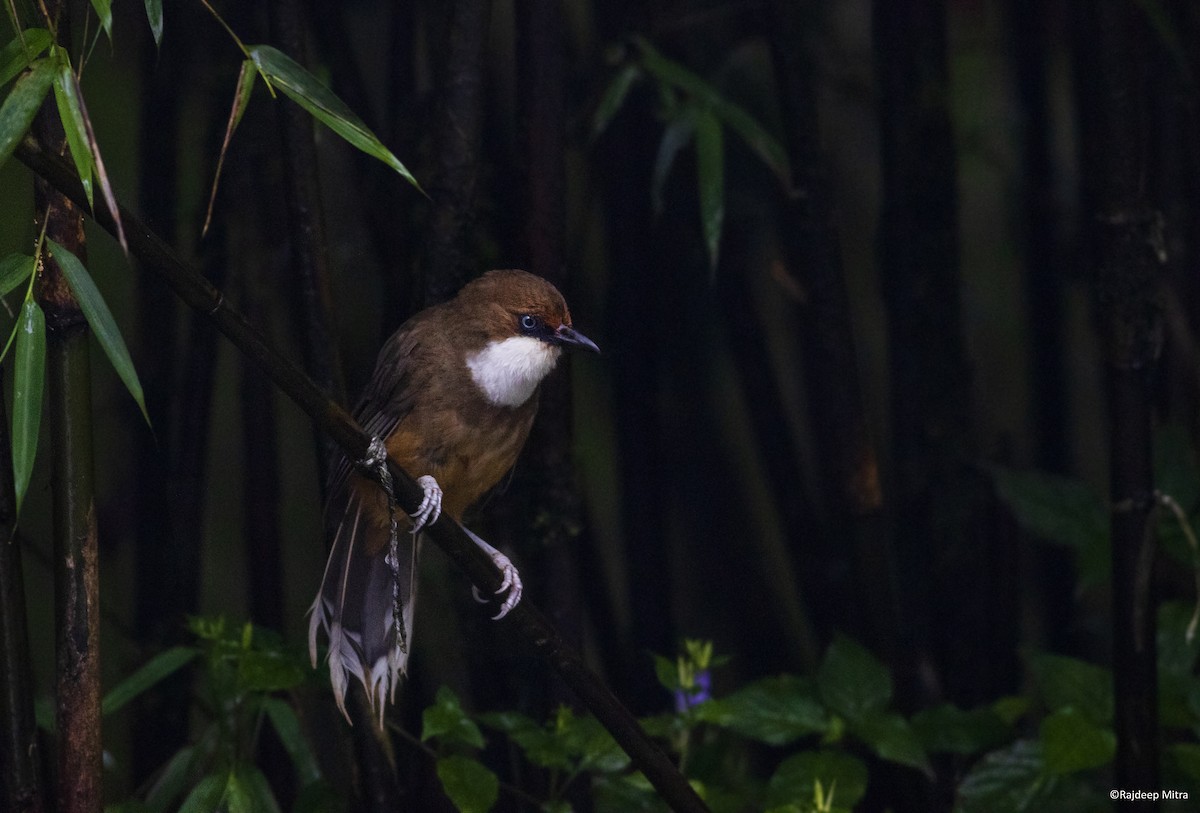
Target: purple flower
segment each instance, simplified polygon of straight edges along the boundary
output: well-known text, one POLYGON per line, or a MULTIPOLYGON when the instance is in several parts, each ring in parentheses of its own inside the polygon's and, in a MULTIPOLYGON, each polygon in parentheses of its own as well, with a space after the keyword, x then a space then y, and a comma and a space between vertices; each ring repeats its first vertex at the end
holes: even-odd
POLYGON ((711 699, 711 672, 706 669, 695 673, 694 684, 690 689, 679 688, 674 691, 675 708, 678 713, 683 713, 699 704, 711 699))

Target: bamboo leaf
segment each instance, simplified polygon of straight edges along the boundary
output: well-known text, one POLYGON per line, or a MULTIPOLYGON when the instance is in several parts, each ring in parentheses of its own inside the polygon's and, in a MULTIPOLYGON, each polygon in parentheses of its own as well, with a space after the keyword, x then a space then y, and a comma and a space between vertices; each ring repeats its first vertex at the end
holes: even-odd
POLYGON ((88 272, 76 256, 58 243, 47 238, 53 256, 57 261, 94 335, 128 390, 138 405, 149 425, 150 421, 145 405, 142 388, 126 346, 108 307, 88 272))
POLYGON ((710 110, 699 110, 696 120, 697 174, 702 226, 710 262, 710 272, 715 275, 719 259, 719 250, 725 212, 724 203, 724 151, 722 125, 710 110))
POLYGON ((163 31, 163 19, 162 0, 145 0, 145 8, 148 20, 156 46, 161 46, 163 31))
POLYGON ((80 90, 75 76, 71 73, 71 80, 74 86, 82 122, 86 132, 87 144, 90 149, 95 169, 95 175, 107 208, 112 216, 116 230, 117 239, 124 252, 128 255, 128 248, 118 205, 105 167, 88 113, 84 98, 80 90))
POLYGON ((389 166, 424 194, 419 184, 406 167, 380 141, 349 107, 305 69, 281 51, 265 44, 249 47, 247 53, 267 81, 278 88, 349 143, 389 166))
POLYGON ((27 298, 20 314, 15 353, 12 434, 12 459, 18 516, 29 486, 38 443, 45 369, 45 321, 43 312, 34 299, 27 298))
POLYGON ((62 49, 55 48, 54 52, 59 55, 61 63, 54 76, 54 88, 58 113, 66 135, 73 160, 90 207, 94 208, 93 195, 93 174, 94 164, 83 113, 80 104, 79 86, 62 49))
POLYGON ((291 705, 281 699, 269 697, 263 703, 264 709, 292 762, 302 787, 322 779, 320 766, 303 732, 298 718, 291 705))
POLYGON ((0 49, 0 86, 6 84, 23 70, 50 45, 52 40, 48 31, 37 27, 20 32, 20 36, 0 49))
POLYGON ((628 64, 615 76, 606 89, 598 105, 593 118, 593 137, 599 136, 607 127, 611 121, 619 111, 634 84, 644 74, 637 64, 628 64))
POLYGON ((210 225, 224 160, 234 132, 242 118, 251 96, 257 74, 253 62, 247 58, 242 64, 234 97, 213 181, 205 219, 201 235, 207 234, 210 225))
POLYGON ((17 144, 28 130, 37 111, 48 92, 53 81, 56 67, 54 61, 47 59, 39 59, 32 64, 30 72, 18 79, 0 109, 0 166, 10 157, 17 144))
POLYGON ((91 0, 91 4, 96 12, 102 27, 111 42, 112 38, 112 23, 111 0, 91 0))
POLYGON ((200 748, 193 746, 186 746, 174 754, 156 773, 156 777, 146 794, 144 803, 147 813, 164 813, 172 803, 177 803, 186 787, 200 752, 200 748))
POLYGON ((239 763, 231 773, 227 784, 225 800, 229 813, 279 813, 279 806, 265 777, 256 766, 246 763, 239 763))
POLYGON ((693 98, 700 106, 708 109, 743 140, 750 149, 757 154, 779 179, 784 188, 791 188, 790 164, 785 148, 761 124, 742 107, 728 100, 710 84, 686 68, 662 55, 645 39, 638 37, 633 40, 642 52, 642 66, 661 82, 678 88, 693 98))
POLYGON ((678 153, 694 138, 696 123, 694 112, 688 109, 669 123, 664 131, 655 160, 651 190, 652 206, 655 214, 661 214, 664 208, 664 187, 678 153))
POLYGON ((27 281, 35 269, 36 261, 33 256, 18 254, 11 254, 0 260, 0 296, 5 296, 27 281))
POLYGON ((226 796, 228 786, 231 781, 232 774, 216 773, 204 777, 191 791, 179 808, 179 813, 211 813, 216 810, 226 796))
POLYGON ((102 715, 110 715, 144 692, 180 669, 198 656, 199 650, 190 647, 176 646, 161 652, 116 686, 103 697, 101 711, 102 715))

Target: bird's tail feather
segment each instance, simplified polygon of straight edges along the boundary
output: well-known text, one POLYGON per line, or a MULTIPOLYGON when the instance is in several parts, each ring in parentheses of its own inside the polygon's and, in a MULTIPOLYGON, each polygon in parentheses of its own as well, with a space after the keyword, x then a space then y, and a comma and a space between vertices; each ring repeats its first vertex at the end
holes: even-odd
POLYGON ((402 526, 398 533, 398 585, 403 634, 397 637, 393 605, 393 572, 387 561, 391 524, 365 505, 357 490, 351 488, 336 528, 321 587, 310 610, 309 653, 314 669, 317 665, 319 631, 323 630, 329 639, 328 660, 331 684, 339 708, 349 721, 345 699, 351 675, 363 684, 372 709, 382 727, 385 702, 394 702, 396 688, 405 672, 413 637, 413 615, 415 600, 415 576, 419 544, 402 526))

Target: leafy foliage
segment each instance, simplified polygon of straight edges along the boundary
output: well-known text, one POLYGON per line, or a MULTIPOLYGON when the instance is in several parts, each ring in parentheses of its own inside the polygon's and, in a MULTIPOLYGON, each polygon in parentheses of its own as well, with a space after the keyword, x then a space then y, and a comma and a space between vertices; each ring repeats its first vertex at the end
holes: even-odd
POLYGON ((654 83, 659 103, 658 116, 666 122, 654 167, 651 196, 656 212, 664 208, 663 190, 676 158, 687 145, 695 143, 698 199, 700 204, 700 220, 711 271, 715 272, 719 260, 720 242, 725 216, 725 133, 730 130, 775 174, 783 188, 790 189, 792 181, 788 155, 780 142, 743 108, 729 99, 710 83, 679 63, 666 57, 643 37, 633 37, 628 57, 607 86, 592 117, 593 136, 599 136, 614 119, 636 85, 644 80, 654 83))
POLYGON ((199 662, 201 666, 196 677, 196 709, 205 720, 193 741, 165 761, 154 784, 141 797, 109 808, 109 813, 125 810, 152 811, 181 810, 278 811, 275 792, 252 759, 265 721, 275 730, 295 769, 302 799, 322 799, 320 810, 341 810, 338 798, 330 793, 307 735, 291 703, 277 695, 299 688, 312 674, 301 654, 284 645, 276 634, 249 625, 231 625, 222 618, 195 618, 189 623, 197 644, 166 649, 119 684, 103 700, 104 713, 110 714, 180 670, 199 662))
MULTIPOLYGON (((714 811, 764 810, 774 813, 847 813, 862 801, 880 762, 931 773, 929 753, 954 754, 968 766, 957 790, 957 811, 1087 810, 1109 781, 1104 771, 1114 758, 1111 677, 1106 669, 1072 658, 1040 653, 1029 658, 1035 697, 1009 697, 969 710, 944 703, 907 717, 892 709, 892 680, 885 666, 854 639, 839 635, 830 643, 815 679, 783 674, 760 679, 720 697, 709 691, 711 673, 724 662, 706 641, 688 641, 677 658, 655 657, 655 671, 664 690, 676 699, 671 711, 643 720, 714 811), (1021 722, 1041 708, 1035 738, 1018 736, 1031 728, 1021 722)), ((341 810, 287 693, 306 683, 311 673, 303 659, 270 632, 218 618, 196 618, 189 624, 198 643, 165 650, 111 690, 104 700, 104 713, 112 714, 174 673, 199 663, 195 693, 205 722, 192 742, 165 761, 156 782, 137 799, 110 807, 109 813, 127 810, 278 810, 275 793, 249 756, 264 721, 276 730, 295 769, 300 790, 295 810, 341 810)), ((598 811, 658 811, 666 809, 625 753, 595 719, 560 706, 544 723, 512 710, 473 715, 450 688, 442 687, 423 714, 420 736, 409 741, 426 754, 448 800, 463 813, 483 813, 494 808, 506 787, 486 757, 500 737, 511 754, 545 774, 541 810, 568 812, 567 791, 587 781, 598 811)), ((1167 771, 1182 782, 1200 779, 1200 746, 1182 741, 1166 748, 1167 771)), ((1175 674, 1195 663, 1195 646, 1174 644, 1165 651, 1164 673, 1175 674)), ((1169 603, 1160 614, 1160 637, 1181 636, 1186 607, 1169 603)), ((1181 724, 1200 730, 1200 681, 1192 679, 1181 724)))

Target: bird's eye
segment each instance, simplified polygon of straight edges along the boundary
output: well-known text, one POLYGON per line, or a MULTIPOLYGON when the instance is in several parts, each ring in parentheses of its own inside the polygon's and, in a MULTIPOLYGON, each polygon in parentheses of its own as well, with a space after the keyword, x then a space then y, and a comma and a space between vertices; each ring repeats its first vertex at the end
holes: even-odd
POLYGON ((539 321, 534 315, 526 314, 521 316, 519 321, 521 329, 527 332, 533 332, 539 325, 539 321))

